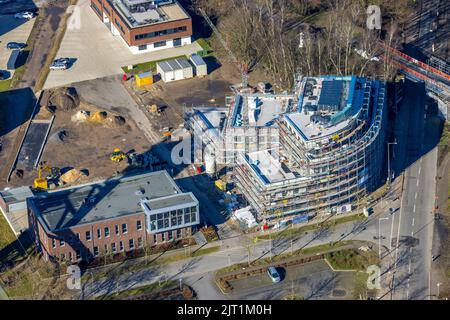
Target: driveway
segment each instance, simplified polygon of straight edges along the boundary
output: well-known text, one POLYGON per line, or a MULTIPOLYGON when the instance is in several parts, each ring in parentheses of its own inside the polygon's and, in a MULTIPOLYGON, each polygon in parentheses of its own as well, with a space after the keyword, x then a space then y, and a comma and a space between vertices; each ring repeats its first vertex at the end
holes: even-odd
MULTIPOLYGON (((12 50, 6 48, 7 43, 12 41, 26 43, 33 27, 34 23, 36 19, 34 18, 30 20, 19 19, 15 19, 13 15, 0 15, 0 70, 7 70, 7 63, 11 54, 12 50)), ((11 76, 13 75, 13 71, 11 71, 11 76)), ((26 51, 27 47, 23 50, 26 51)))
POLYGON ((68 20, 68 24, 66 32, 57 55, 59 57, 68 57, 76 60, 68 70, 62 71, 58 70, 52 71, 51 70, 43 89, 66 85, 72 83, 123 73, 121 67, 139 63, 169 58, 186 54, 190 54, 201 50, 201 46, 196 43, 176 48, 166 49, 148 53, 133 55, 120 36, 113 36, 106 26, 91 9, 89 0, 79 0, 78 4, 69 10, 73 10, 72 17, 68 20))

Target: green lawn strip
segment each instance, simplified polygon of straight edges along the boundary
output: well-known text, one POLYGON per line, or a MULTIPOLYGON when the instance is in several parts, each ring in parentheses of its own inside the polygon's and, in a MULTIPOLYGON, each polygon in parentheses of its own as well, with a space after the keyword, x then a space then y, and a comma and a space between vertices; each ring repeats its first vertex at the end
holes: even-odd
POLYGON ((378 264, 379 260, 375 252, 371 251, 361 252, 355 249, 345 249, 340 251, 330 252, 325 254, 325 258, 332 267, 334 269, 338 271, 341 270, 355 270, 362 271, 366 270, 368 266, 378 264))
MULTIPOLYGON (((153 261, 154 257, 148 257, 146 262, 145 258, 139 258, 139 261, 117 268, 104 270, 94 273, 94 275, 87 273, 82 278, 82 280, 86 280, 97 281, 109 276, 114 275, 119 275, 128 272, 135 272, 147 268, 154 266, 172 263, 178 261, 184 260, 190 258, 183 252, 179 252, 177 253, 169 253, 160 257, 153 261)), ((197 257, 210 254, 219 251, 220 246, 216 246, 207 248, 200 249, 191 253, 190 257, 197 257)))
POLYGON ((8 91, 9 90, 11 85, 12 79, 7 79, 9 80, 0 81, 0 92, 8 91))
POLYGON ((263 235, 257 236, 258 240, 266 240, 275 239, 293 236, 303 233, 307 231, 315 230, 320 228, 319 224, 322 224, 322 227, 326 226, 333 227, 340 224, 347 223, 353 221, 363 220, 365 217, 361 214, 354 214, 356 215, 351 215, 343 217, 320 222, 306 225, 301 227, 296 228, 292 226, 282 231, 269 234, 265 234, 263 235))
POLYGON ((8 245, 12 243, 17 240, 16 237, 12 231, 3 215, 3 214, 0 213, 0 251, 8 245))
MULTIPOLYGON (((292 253, 286 253, 282 254, 272 257, 272 259, 268 258, 261 259, 251 262, 251 267, 260 266, 264 266, 268 265, 288 259, 297 256, 305 256, 317 254, 320 254, 328 250, 338 250, 343 247, 354 242, 352 241, 340 241, 339 244, 334 245, 329 243, 315 246, 303 249, 296 250, 292 253)), ((223 268, 217 271, 216 274, 218 276, 246 268, 248 267, 248 263, 240 263, 227 267, 223 268)))
POLYGON ((151 61, 137 64, 133 65, 133 69, 132 70, 128 70, 128 66, 126 66, 122 67, 122 70, 126 73, 134 75, 137 74, 151 71, 151 72, 155 73, 156 71, 156 63, 171 60, 179 58, 186 58, 186 55, 182 55, 178 56, 164 59, 151 61))
POLYGON ((172 288, 178 285, 178 281, 172 280, 168 280, 160 283, 154 283, 147 285, 141 286, 136 288, 125 290, 109 295, 96 298, 96 300, 118 300, 131 297, 139 296, 145 294, 153 294, 157 292, 165 289, 172 288))

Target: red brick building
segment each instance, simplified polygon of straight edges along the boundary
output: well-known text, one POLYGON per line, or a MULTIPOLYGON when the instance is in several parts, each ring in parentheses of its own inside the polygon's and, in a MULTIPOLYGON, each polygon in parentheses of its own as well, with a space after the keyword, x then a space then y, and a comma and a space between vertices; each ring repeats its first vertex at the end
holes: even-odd
POLYGON ((191 43, 192 29, 192 21, 189 15, 176 0, 91 0, 91 7, 104 24, 105 23, 114 35, 121 36, 133 53, 140 53, 152 51, 160 49, 176 47, 191 43))
POLYGON ((74 188, 52 192, 47 192, 28 199, 29 226, 36 244, 46 259, 75 262, 109 254, 131 251, 140 248, 191 236, 193 227, 200 223, 198 201, 192 193, 182 193, 171 177, 164 170, 142 175, 115 179, 84 185, 74 188))

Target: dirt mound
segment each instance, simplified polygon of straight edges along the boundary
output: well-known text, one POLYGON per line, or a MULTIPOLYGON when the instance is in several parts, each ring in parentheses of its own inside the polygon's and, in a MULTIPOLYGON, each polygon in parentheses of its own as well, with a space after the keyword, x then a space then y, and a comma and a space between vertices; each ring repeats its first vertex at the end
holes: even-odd
POLYGON ((56 108, 57 110, 66 111, 72 110, 76 108, 80 105, 80 99, 77 92, 75 88, 71 87, 64 87, 62 88, 51 89, 44 91, 41 103, 42 106, 48 109, 48 107, 56 108))
POLYGON ((74 168, 61 175, 60 180, 64 184, 69 184, 82 181, 86 176, 87 175, 83 172, 74 168))

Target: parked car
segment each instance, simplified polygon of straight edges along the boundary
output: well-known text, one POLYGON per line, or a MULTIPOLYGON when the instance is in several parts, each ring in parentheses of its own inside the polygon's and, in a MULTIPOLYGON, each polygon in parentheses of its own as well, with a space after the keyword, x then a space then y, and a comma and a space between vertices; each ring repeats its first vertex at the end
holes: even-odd
POLYGON ((273 283, 277 283, 281 281, 281 278, 278 272, 275 267, 269 267, 267 273, 268 271, 268 274, 273 283))
POLYGON ((70 58, 58 58, 54 60, 54 63, 62 63, 68 65, 69 65, 70 61, 70 58))
POLYGON ((53 62, 50 66, 50 70, 66 70, 67 68, 67 64, 59 62, 53 62))
POLYGON ((8 71, 0 70, 0 81, 6 80, 9 79, 10 75, 10 73, 8 71))
POLYGON ((10 42, 8 43, 7 44, 7 48, 10 49, 22 49, 26 47, 27 45, 24 43, 14 42, 10 42))
POLYGON ((33 18, 34 17, 34 13, 26 11, 27 12, 23 12, 17 13, 13 16, 17 19, 25 19, 29 20, 33 18))

